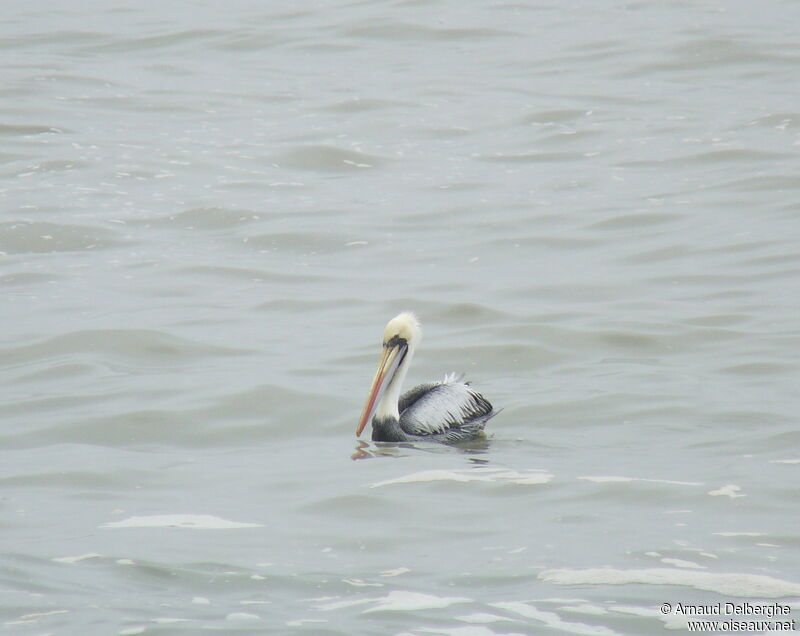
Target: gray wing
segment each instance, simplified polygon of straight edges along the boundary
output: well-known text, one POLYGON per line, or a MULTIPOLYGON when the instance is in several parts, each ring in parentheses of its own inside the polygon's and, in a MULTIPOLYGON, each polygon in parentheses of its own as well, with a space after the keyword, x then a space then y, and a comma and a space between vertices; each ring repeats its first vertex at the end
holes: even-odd
MULTIPOLYGON (((416 386, 402 394, 399 400, 398 409, 401 414, 404 411, 429 391, 443 384, 458 383, 462 383, 465 374, 456 375, 452 373, 446 375, 442 381, 421 384, 416 386)), ((466 382, 462 384, 470 384, 466 382)))
POLYGON ((478 432, 493 413, 493 406, 484 397, 464 382, 447 381, 421 385, 412 389, 402 396, 399 406, 400 414, 400 428, 413 435, 436 435, 460 430, 472 433, 478 432))

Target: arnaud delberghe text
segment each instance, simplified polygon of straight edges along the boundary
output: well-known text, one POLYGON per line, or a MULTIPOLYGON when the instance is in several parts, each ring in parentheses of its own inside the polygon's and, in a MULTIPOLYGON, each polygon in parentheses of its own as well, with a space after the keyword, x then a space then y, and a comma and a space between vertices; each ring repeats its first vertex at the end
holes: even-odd
POLYGON ((676 603, 674 613, 678 615, 705 616, 760 616, 769 617, 790 615, 791 606, 787 604, 773 603, 723 602, 708 604, 694 604, 676 603))

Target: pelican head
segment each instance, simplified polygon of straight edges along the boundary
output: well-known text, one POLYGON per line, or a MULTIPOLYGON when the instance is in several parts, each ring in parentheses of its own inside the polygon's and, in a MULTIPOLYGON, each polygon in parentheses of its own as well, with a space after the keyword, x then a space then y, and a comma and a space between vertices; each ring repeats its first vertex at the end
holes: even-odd
POLYGON ((366 425, 376 413, 381 417, 390 417, 399 418, 398 403, 401 386, 415 348, 422 336, 421 326, 415 315, 410 312, 403 312, 391 319, 384 330, 381 356, 356 431, 357 437, 361 434, 366 425))

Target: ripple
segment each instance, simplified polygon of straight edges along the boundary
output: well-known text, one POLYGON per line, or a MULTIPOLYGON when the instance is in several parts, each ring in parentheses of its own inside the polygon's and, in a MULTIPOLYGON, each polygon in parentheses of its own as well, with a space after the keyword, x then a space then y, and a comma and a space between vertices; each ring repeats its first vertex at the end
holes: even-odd
POLYGON ((347 172, 379 167, 388 161, 384 158, 353 150, 348 150, 326 145, 317 144, 289 150, 274 158, 279 165, 298 170, 314 172, 347 172))
POLYGON ((780 113, 775 113, 747 122, 747 126, 755 126, 773 129, 793 129, 800 128, 800 113, 782 112, 780 113))
POLYGON ((564 620, 555 612, 541 610, 530 603, 524 602, 495 602, 490 606, 506 610, 529 619, 533 619, 545 624, 545 626, 561 631, 588 636, 614 636, 618 633, 606 626, 595 626, 587 624, 564 620))
POLYGON ((362 611, 362 614, 387 611, 410 612, 448 607, 454 604, 474 603, 472 599, 461 597, 444 597, 408 591, 395 590, 390 592, 387 596, 375 599, 376 605, 362 611))
POLYGON ((53 274, 49 274, 38 272, 17 272, 19 273, 6 274, 0 275, 0 285, 11 287, 27 287, 34 284, 46 283, 55 281, 60 278, 53 274))
POLYGON ((654 226, 658 226, 683 220, 684 215, 676 213, 659 213, 650 212, 646 213, 627 214, 622 215, 592 224, 589 229, 604 230, 611 230, 628 229, 654 226))
POLYGON ((793 191, 800 190, 800 174, 786 174, 784 175, 767 175, 741 178, 728 181, 708 187, 707 189, 714 190, 718 190, 761 193, 767 191, 779 191, 784 190, 793 191))
POLYGON ((705 165, 711 165, 723 163, 739 162, 770 161, 784 159, 792 156, 788 153, 761 151, 752 149, 741 148, 737 149, 726 149, 706 151, 675 157, 653 160, 643 160, 619 163, 618 166, 637 167, 653 166, 664 167, 671 165, 675 166, 700 164, 705 165))
POLYGON ((756 68, 762 65, 774 66, 797 64, 796 56, 771 54, 765 51, 765 47, 739 39, 704 38, 680 44, 664 51, 657 62, 648 62, 632 69, 621 72, 619 76, 626 77, 655 76, 660 73, 696 72, 727 67, 737 68, 741 74, 747 67, 756 68))
POLYGON ((179 268, 176 272, 189 278, 195 278, 199 276, 205 278, 210 278, 245 281, 267 281, 271 284, 298 285, 326 281, 330 279, 324 275, 279 271, 268 269, 257 269, 219 265, 192 265, 179 268))
POLYGON ((485 324, 501 324, 510 318, 511 314, 489 305, 475 302, 459 302, 443 304, 437 309, 426 312, 426 316, 430 316, 451 328, 461 324, 466 325, 485 324))
POLYGON ((558 109, 554 110, 546 110, 534 112, 523 119, 526 123, 545 124, 561 123, 569 121, 573 121, 586 118, 588 114, 586 110, 570 109, 558 109))
POLYGON ((351 239, 345 235, 341 235, 335 232, 297 231, 291 231, 277 232, 273 231, 248 237, 247 244, 254 249, 264 249, 295 252, 304 254, 309 253, 326 253, 347 251, 352 246, 348 245, 351 239))
POLYGON ((98 227, 34 221, 14 221, 0 223, 0 250, 10 254, 65 252, 70 251, 102 249, 123 243, 116 232, 98 227))
POLYGON ((207 356, 236 355, 243 353, 240 349, 222 347, 196 342, 159 331, 142 329, 95 329, 67 332, 36 343, 15 346, 0 350, 0 354, 6 361, 18 363, 27 363, 34 360, 51 359, 65 355, 86 354, 99 354, 112 357, 150 362, 172 363, 179 361, 188 361, 207 356))
POLYGON ((161 227, 174 227, 184 229, 214 230, 227 229, 244 226, 262 220, 262 214, 251 210, 243 210, 220 207, 202 207, 189 209, 174 215, 170 215, 153 219, 132 221, 131 225, 143 225, 161 227))
POLYGON ((353 519, 359 519, 368 520, 378 518, 383 515, 391 514, 396 508, 396 504, 376 497, 352 494, 327 498, 325 500, 304 506, 303 510, 312 513, 322 513, 345 517, 350 524, 353 519))
POLYGON ((77 160, 62 160, 58 159, 23 165, 14 171, 13 176, 17 177, 24 176, 28 177, 35 174, 40 174, 45 175, 49 173, 54 173, 71 172, 88 167, 90 163, 77 160))
POLYGON ((557 569, 545 570, 538 575, 541 580, 561 585, 622 585, 633 584, 656 585, 673 585, 714 592, 723 596, 759 598, 776 598, 800 596, 800 584, 763 575, 739 573, 717 573, 684 569, 659 568, 626 570, 606 567, 574 570, 568 569, 557 569))
POLYGON ((377 99, 355 97, 346 99, 324 108, 329 111, 339 113, 355 113, 376 111, 380 111, 393 108, 413 108, 417 106, 412 102, 406 102, 397 100, 377 99))
MULTIPOLYGON (((354 305, 358 302, 358 298, 315 299, 302 299, 281 298, 261 302, 255 308, 255 310, 294 314, 308 314, 308 312, 320 311, 324 310, 329 311, 340 309, 342 303, 351 303, 354 305)), ((317 278, 311 277, 312 280, 318 280, 317 278)))
POLYGON ((66 132, 63 130, 55 127, 30 124, 18 124, 14 125, 6 124, 0 124, 0 136, 20 136, 35 135, 49 133, 57 133, 55 134, 66 132))
POLYGON ((797 371, 797 365, 791 364, 785 364, 774 362, 751 362, 722 367, 719 370, 720 373, 755 377, 770 376, 786 376, 797 371))
POLYGON ((81 47, 84 52, 111 54, 119 53, 142 52, 149 53, 182 45, 198 45, 224 36, 225 31, 210 29, 190 29, 188 30, 179 30, 168 33, 135 37, 125 37, 121 34, 117 34, 113 40, 100 43, 92 44, 81 47))
POLYGON ((489 162, 512 163, 530 164, 543 163, 568 162, 575 162, 585 159, 585 154, 577 152, 536 152, 532 153, 510 154, 497 154, 489 156, 484 156, 479 159, 482 161, 489 162))
POLYGON ((261 524, 232 521, 211 515, 195 514, 171 514, 167 515, 134 516, 118 521, 101 524, 99 528, 182 528, 208 530, 233 529, 263 527, 261 524))
POLYGON ((378 24, 370 23, 346 28, 341 30, 344 36, 369 39, 376 39, 380 41, 427 41, 431 40, 440 41, 466 41, 523 36, 510 31, 487 28, 433 28, 419 24, 394 21, 378 24))
POLYGON ((442 481, 469 482, 473 481, 486 482, 507 483, 521 485, 541 485, 549 483, 555 477, 546 471, 534 470, 519 471, 488 467, 484 468, 457 470, 447 470, 439 469, 422 471, 397 478, 371 484, 369 488, 377 488, 390 485, 410 483, 442 481))

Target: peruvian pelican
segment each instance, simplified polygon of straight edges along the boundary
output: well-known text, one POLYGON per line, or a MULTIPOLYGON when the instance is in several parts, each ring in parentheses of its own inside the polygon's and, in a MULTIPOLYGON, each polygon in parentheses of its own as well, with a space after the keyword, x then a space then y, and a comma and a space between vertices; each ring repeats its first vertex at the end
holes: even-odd
POLYGON ((422 336, 420 323, 412 312, 403 312, 389 321, 384 332, 381 358, 356 430, 356 435, 360 436, 368 421, 372 420, 372 440, 393 442, 412 441, 433 441, 443 443, 455 443, 472 440, 482 436, 485 423, 497 414, 489 401, 453 374, 447 376, 440 382, 422 384, 400 395, 401 388, 415 349, 422 336))

